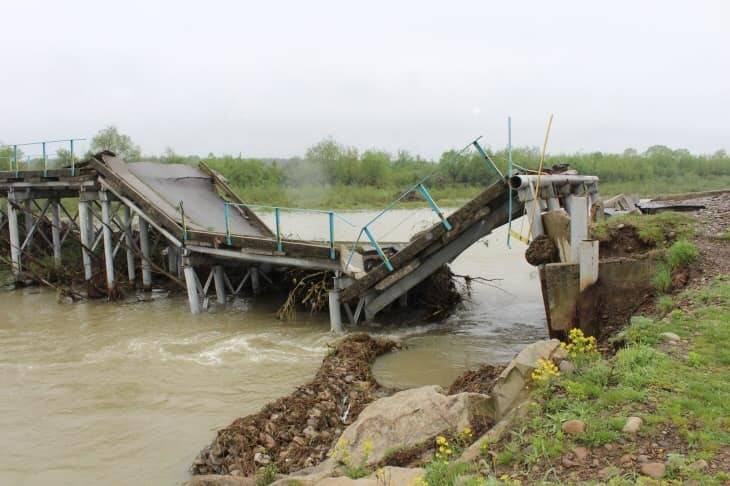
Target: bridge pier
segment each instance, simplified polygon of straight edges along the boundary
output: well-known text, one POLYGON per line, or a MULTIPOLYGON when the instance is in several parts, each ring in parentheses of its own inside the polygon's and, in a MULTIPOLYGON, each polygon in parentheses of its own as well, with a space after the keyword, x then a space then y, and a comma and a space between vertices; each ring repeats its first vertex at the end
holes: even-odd
POLYGON ((142 280, 143 290, 150 290, 152 285, 152 279, 150 259, 149 225, 145 219, 140 216, 138 217, 139 225, 139 232, 141 256, 141 260, 142 280))
POLYGON ((186 286, 190 310, 192 314, 196 315, 200 313, 200 297, 198 293, 198 280, 194 269, 190 262, 184 261, 183 270, 186 286))
POLYGON ((53 256, 55 265, 58 266, 62 265, 61 240, 60 204, 60 202, 57 198, 51 201, 51 220, 52 226, 51 230, 52 236, 53 256))
POLYGON ((17 202, 15 192, 11 189, 8 194, 7 205, 7 213, 9 230, 12 270, 16 282, 20 280, 21 266, 20 239, 19 234, 17 202))
POLYGON ((114 254, 114 247, 112 230, 111 225, 111 202, 106 191, 102 190, 100 194, 101 202, 102 223, 103 227, 102 229, 104 249, 104 254, 107 289, 110 294, 113 291, 115 283, 114 254))
POLYGON ((252 291, 255 296, 259 296, 261 292, 260 279, 259 268, 256 266, 251 266, 250 271, 250 275, 252 291))
POLYGON ((90 232, 91 223, 90 220, 91 218, 89 206, 89 202, 83 198, 84 194, 82 191, 81 197, 78 203, 79 227, 82 250, 82 259, 84 270, 84 275, 85 281, 90 282, 92 278, 91 253, 92 240, 93 236, 90 232))
POLYGON ((216 265, 213 269, 214 275, 213 273, 217 302, 220 304, 226 304, 226 291, 225 286, 224 271, 222 265, 216 265))
POLYGON ((341 315, 340 285, 339 277, 335 275, 332 290, 328 292, 328 303, 330 320, 331 332, 341 334, 344 332, 341 315))

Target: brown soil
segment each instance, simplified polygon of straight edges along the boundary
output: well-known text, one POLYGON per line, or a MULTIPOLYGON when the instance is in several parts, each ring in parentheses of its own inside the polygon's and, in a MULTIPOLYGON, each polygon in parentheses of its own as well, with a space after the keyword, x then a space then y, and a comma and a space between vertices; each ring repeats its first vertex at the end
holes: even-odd
POLYGON ((420 283, 411 290, 408 295, 409 303, 409 307, 416 309, 421 309, 425 310, 425 315, 421 318, 431 321, 439 320, 448 316, 462 300, 462 294, 456 286, 454 275, 448 265, 444 265, 436 272, 420 283))
POLYGON ((471 392, 476 393, 489 394, 494 386, 494 382, 505 368, 503 365, 497 365, 483 364, 478 369, 467 371, 458 377, 450 386, 448 390, 448 395, 464 392, 471 392))
POLYGON ((600 252, 601 258, 619 257, 634 256, 638 253, 644 253, 654 248, 654 246, 640 239, 637 228, 629 224, 621 226, 621 225, 612 231, 607 240, 600 242, 600 252))
POLYGON ((227 427, 219 431, 213 442, 200 452, 190 470, 195 474, 238 474, 252 476, 258 468, 267 463, 275 463, 280 472, 286 473, 315 465, 325 459, 327 453, 346 426, 353 422, 366 405, 380 397, 389 395, 393 391, 382 388, 376 381, 369 367, 376 357, 399 346, 394 341, 372 337, 363 333, 348 335, 332 347, 312 382, 298 388, 291 394, 267 405, 258 413, 238 419, 227 427))

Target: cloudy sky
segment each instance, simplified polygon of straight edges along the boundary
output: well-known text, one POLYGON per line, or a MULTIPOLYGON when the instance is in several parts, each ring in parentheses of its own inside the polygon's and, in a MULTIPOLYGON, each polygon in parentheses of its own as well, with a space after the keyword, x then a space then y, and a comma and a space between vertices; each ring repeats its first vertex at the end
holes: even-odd
POLYGON ((506 144, 506 117, 512 115, 516 145, 540 145, 549 113, 555 114, 550 151, 616 151, 662 144, 703 152, 730 147, 730 2, 724 1, 491 1, 278 1, 79 1, 49 2, 0 0, 3 22, 0 31, 0 142, 9 143, 68 137, 90 137, 101 128, 114 123, 150 153, 159 153, 169 146, 182 153, 240 153, 252 156, 292 157, 327 135, 360 148, 407 149, 433 158, 448 148, 463 146, 479 134, 494 148, 506 144))

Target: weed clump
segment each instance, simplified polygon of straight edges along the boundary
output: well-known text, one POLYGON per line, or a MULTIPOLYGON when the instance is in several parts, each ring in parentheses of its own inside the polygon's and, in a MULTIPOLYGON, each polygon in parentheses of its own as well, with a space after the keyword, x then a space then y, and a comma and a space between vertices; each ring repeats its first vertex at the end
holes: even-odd
POLYGON ((667 251, 666 260, 671 270, 674 270, 688 266, 695 261, 696 261, 699 256, 699 251, 695 245, 685 240, 680 240, 672 244, 672 245, 667 251))

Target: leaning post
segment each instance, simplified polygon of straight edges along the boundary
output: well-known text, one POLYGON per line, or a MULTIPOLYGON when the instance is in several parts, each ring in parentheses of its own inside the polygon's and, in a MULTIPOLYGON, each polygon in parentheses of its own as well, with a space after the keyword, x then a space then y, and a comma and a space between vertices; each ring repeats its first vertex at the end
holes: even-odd
POLYGON ((84 277, 87 282, 92 279, 91 252, 92 239, 90 218, 89 201, 84 198, 85 195, 82 191, 78 205, 79 225, 82 248, 82 258, 84 270, 84 277))
POLYGON ((214 275, 213 273, 217 302, 220 304, 226 304, 226 293, 223 267, 220 265, 216 265, 213 269, 214 275))
POLYGON ((186 286, 190 310, 192 314, 196 315, 200 313, 200 302, 198 292, 197 278, 193 267, 188 256, 186 254, 183 258, 183 269, 186 286))

